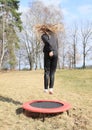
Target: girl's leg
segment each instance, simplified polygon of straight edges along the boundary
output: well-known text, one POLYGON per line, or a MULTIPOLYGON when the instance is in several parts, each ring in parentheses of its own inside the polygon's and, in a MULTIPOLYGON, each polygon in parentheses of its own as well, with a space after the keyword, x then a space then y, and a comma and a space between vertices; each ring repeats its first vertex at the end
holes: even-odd
POLYGON ((49 86, 50 90, 52 90, 54 85, 55 75, 55 73, 57 65, 57 59, 58 59, 56 55, 55 58, 54 56, 51 60, 50 69, 50 82, 49 86))
POLYGON ((50 60, 48 54, 45 54, 44 57, 44 88, 47 92, 50 76, 49 78, 50 74, 50 60))
POLYGON ((50 71, 45 68, 44 77, 44 88, 45 90, 48 89, 49 78, 50 72, 50 71))

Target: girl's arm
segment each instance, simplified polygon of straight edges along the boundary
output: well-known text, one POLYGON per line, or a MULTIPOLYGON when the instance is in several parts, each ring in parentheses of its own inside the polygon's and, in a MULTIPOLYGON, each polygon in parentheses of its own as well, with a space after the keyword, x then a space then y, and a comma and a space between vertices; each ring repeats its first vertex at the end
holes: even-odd
POLYGON ((49 52, 53 51, 53 50, 50 44, 50 40, 48 35, 47 34, 43 34, 41 37, 42 41, 46 44, 46 42, 49 46, 48 47, 49 51, 48 49, 49 52))

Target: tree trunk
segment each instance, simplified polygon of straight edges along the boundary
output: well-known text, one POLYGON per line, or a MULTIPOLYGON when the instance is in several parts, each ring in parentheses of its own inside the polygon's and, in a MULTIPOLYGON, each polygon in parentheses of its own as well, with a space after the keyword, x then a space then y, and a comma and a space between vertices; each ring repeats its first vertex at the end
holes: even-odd
POLYGON ((85 49, 86 45, 84 44, 83 44, 83 68, 86 68, 85 64, 85 60, 86 56, 85 53, 85 49))
POLYGON ((74 70, 76 67, 76 45, 74 43, 74 70))
POLYGON ((5 25, 4 18, 4 14, 3 17, 3 29, 2 27, 3 31, 3 32, 2 36, 3 34, 2 42, 2 52, 0 60, 0 71, 2 67, 2 64, 4 56, 4 50, 5 38, 5 31, 4 33, 5 29, 5 25))

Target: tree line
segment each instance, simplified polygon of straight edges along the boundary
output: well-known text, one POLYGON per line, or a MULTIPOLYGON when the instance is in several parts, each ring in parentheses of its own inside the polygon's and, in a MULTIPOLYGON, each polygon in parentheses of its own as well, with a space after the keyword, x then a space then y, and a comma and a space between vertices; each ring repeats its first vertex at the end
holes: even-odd
POLYGON ((29 10, 23 14, 18 11, 19 7, 19 0, 0 0, 0 30, 1 28, 0 35, 0 69, 11 69, 9 70, 16 69, 20 69, 18 70, 25 69, 31 69, 29 70, 36 69, 42 69, 43 67, 43 44, 41 40, 40 41, 40 36, 36 33, 35 29, 35 25, 40 24, 47 24, 45 23, 51 24, 55 24, 62 23, 64 26, 64 32, 60 33, 57 34, 58 38, 59 46, 58 51, 59 49, 58 68, 76 68, 79 61, 80 62, 82 63, 82 67, 85 68, 86 66, 86 60, 87 58, 90 62, 92 59, 92 30, 92 22, 88 21, 84 22, 86 23, 82 23, 80 22, 79 24, 75 23, 71 27, 67 27, 64 22, 64 17, 61 8, 57 8, 53 6, 49 6, 43 5, 45 4, 40 1, 35 1, 30 3, 29 6, 29 10))

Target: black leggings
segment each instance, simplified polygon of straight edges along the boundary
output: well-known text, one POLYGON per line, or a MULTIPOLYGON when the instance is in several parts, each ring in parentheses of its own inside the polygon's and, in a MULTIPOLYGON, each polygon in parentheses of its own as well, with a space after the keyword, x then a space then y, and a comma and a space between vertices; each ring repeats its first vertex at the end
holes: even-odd
POLYGON ((49 86, 49 88, 53 88, 54 84, 55 73, 57 65, 57 61, 58 57, 59 56, 55 55, 52 57, 51 58, 48 54, 44 54, 44 89, 48 89, 48 84, 49 86))

